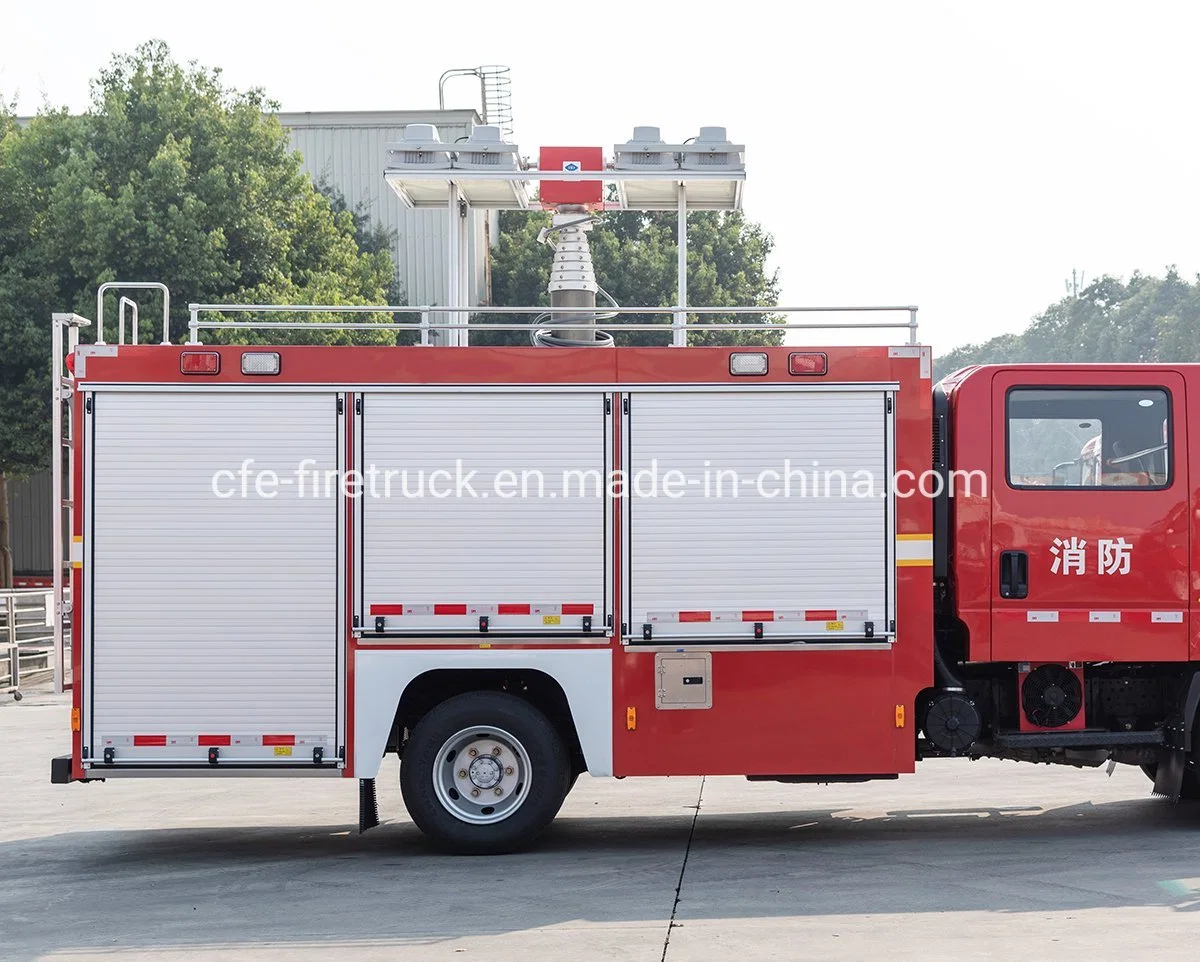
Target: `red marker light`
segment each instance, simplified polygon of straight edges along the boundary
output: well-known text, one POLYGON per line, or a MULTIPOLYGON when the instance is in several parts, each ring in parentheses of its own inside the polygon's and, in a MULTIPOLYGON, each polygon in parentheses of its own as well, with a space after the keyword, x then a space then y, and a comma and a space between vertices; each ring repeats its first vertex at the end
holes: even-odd
POLYGON ((828 359, 825 353, 815 352, 817 353, 793 353, 789 355, 788 368, 791 375, 815 376, 826 375, 828 368, 828 359))
POLYGON ((184 374, 214 375, 219 373, 220 365, 220 355, 215 352, 182 352, 180 360, 180 371, 184 374))

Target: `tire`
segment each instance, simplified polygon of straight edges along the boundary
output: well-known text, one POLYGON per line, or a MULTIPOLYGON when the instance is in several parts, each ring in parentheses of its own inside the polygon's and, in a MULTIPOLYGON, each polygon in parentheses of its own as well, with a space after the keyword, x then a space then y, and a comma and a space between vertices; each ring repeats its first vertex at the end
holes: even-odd
POLYGON ((500 854, 520 849, 532 844, 555 817, 567 793, 572 775, 569 755, 558 732, 542 712, 522 699, 505 693, 481 691, 454 696, 436 707, 418 721, 405 748, 399 776, 402 796, 412 819, 435 847, 448 853, 477 855, 500 854))
MULTIPOLYGON (((1195 801, 1200 800, 1200 775, 1194 770, 1189 769, 1184 772, 1180 796, 1180 800, 1195 801)), ((1157 778, 1157 763, 1140 765, 1142 770, 1152 782, 1157 778)))

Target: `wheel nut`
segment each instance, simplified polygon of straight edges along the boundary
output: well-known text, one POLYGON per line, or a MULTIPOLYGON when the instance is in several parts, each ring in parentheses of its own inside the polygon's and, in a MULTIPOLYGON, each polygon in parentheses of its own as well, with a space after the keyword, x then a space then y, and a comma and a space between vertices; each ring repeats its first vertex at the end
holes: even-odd
POLYGON ((467 771, 465 770, 461 770, 458 772, 458 776, 461 780, 461 778, 466 778, 467 776, 467 771))
POLYGON ((511 767, 506 767, 505 772, 505 774, 510 776, 514 774, 514 769, 511 767))
POLYGON ((472 748, 468 750, 468 755, 471 757, 475 757, 478 753, 476 749, 472 748))
POLYGON ((498 746, 493 748, 492 753, 495 756, 499 756, 501 753, 501 748, 498 746))
POLYGON ((480 790, 476 788, 477 789, 472 789, 471 794, 474 797, 478 797, 480 794, 480 790))
POLYGON ((494 794, 498 797, 503 795, 503 791, 501 788, 497 788, 494 790, 494 794))

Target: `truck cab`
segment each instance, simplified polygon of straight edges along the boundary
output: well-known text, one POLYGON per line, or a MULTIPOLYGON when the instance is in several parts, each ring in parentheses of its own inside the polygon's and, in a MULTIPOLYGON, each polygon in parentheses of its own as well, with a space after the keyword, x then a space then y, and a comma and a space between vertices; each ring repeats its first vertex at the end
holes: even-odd
MULTIPOLYGON (((1179 743, 1192 743, 1187 700, 1200 650, 1190 606, 1197 566, 1191 528, 1189 422, 1198 416, 1189 409, 1186 383, 1198 374, 1187 365, 1024 365, 970 367, 944 378, 934 389, 934 458, 946 486, 935 500, 935 586, 941 682, 979 709, 979 738, 990 754, 1039 752, 1038 760, 1080 763, 1111 758, 1141 764, 1153 772, 1175 725, 1179 743)), ((934 713, 927 737, 952 745, 934 713)))

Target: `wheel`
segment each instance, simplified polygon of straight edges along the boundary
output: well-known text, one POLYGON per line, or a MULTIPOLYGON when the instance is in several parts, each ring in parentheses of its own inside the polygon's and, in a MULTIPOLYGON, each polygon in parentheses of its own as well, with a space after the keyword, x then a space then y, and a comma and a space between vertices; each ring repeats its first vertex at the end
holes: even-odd
POLYGON ((403 800, 414 822, 438 849, 459 854, 501 854, 530 845, 555 817, 568 791, 571 773, 570 758, 559 734, 543 713, 520 698, 499 692, 471 692, 448 699, 423 716, 411 732, 401 763, 400 780, 403 800))
MULTIPOLYGON (((1180 796, 1181 800, 1200 800, 1200 775, 1194 770, 1188 769, 1184 774, 1180 796)), ((1142 770, 1152 782, 1157 778, 1157 763, 1140 765, 1142 770)))

